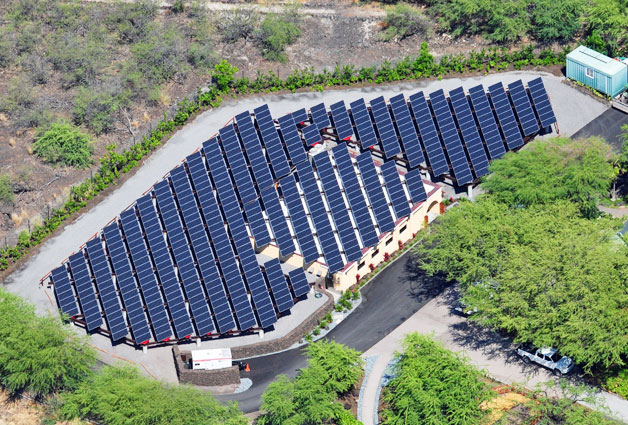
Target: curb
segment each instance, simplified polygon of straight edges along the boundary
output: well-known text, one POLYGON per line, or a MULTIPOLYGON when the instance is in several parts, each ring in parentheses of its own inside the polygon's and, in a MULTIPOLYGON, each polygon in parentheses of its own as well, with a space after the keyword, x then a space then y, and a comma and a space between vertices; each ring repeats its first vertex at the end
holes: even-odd
POLYGON ((357 407, 357 417, 358 421, 362 422, 362 417, 363 404, 364 392, 367 385, 370 374, 376 361, 379 356, 370 356, 365 358, 365 373, 360 390, 359 395, 357 407))

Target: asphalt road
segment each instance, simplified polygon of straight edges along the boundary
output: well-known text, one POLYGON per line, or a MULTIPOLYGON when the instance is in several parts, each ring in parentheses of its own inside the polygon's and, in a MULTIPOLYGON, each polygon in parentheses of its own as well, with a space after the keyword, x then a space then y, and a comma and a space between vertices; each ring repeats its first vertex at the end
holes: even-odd
POLYGON ((622 112, 614 108, 610 108, 583 127, 572 136, 572 138, 584 138, 592 136, 598 136, 603 138, 614 147, 616 151, 621 150, 621 126, 628 124, 628 114, 622 112))
MULTIPOLYGON (((329 333, 328 338, 361 351, 365 351, 391 332, 443 290, 447 284, 444 280, 419 273, 414 265, 414 255, 409 251, 382 272, 362 290, 362 302, 355 311, 329 333)), ((303 349, 299 348, 271 355, 249 359, 251 370, 247 377, 253 381, 252 387, 243 393, 218 396, 217 398, 224 401, 231 400, 238 402, 240 409, 247 413, 259 410, 262 394, 268 384, 274 380, 277 375, 282 374, 292 377, 296 375, 299 369, 306 365, 303 349)))

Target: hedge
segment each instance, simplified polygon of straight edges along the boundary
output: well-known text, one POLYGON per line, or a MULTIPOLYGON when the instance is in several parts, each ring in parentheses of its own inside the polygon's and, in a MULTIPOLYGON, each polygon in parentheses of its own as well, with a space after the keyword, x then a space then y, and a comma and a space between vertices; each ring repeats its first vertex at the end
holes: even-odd
POLYGON ((107 145, 107 152, 100 160, 100 166, 93 177, 71 188, 69 199, 58 209, 51 211, 50 217, 41 224, 35 225, 29 236, 14 246, 0 249, 0 271, 5 270, 39 244, 66 220, 86 206, 87 202, 119 179, 121 173, 126 173, 138 165, 139 161, 155 150, 179 127, 183 125, 196 113, 209 107, 216 108, 221 104, 223 95, 236 96, 240 94, 274 92, 284 90, 295 91, 303 88, 320 91, 326 87, 343 86, 365 83, 375 84, 434 77, 472 72, 487 73, 493 70, 504 70, 511 67, 519 69, 525 66, 548 66, 565 63, 567 48, 557 53, 548 49, 536 53, 533 45, 522 46, 520 50, 509 52, 505 49, 492 48, 464 55, 445 55, 437 62, 429 52, 427 44, 422 42, 418 56, 405 58, 394 64, 388 61, 377 67, 357 68, 351 65, 337 65, 333 71, 325 70, 317 73, 312 68, 295 70, 283 80, 272 71, 265 73, 259 71, 255 79, 245 77, 234 78, 237 68, 222 60, 212 72, 213 85, 204 90, 198 89, 195 97, 191 100, 186 98, 178 103, 174 117, 169 118, 166 113, 155 129, 143 136, 140 142, 118 153, 115 144, 107 145))

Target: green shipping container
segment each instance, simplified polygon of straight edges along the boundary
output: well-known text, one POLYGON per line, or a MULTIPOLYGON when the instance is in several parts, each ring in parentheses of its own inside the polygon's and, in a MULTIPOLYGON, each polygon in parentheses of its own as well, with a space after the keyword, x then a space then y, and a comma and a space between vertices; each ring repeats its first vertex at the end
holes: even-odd
POLYGON ((584 46, 580 46, 566 56, 566 63, 567 77, 576 80, 605 94, 614 97, 623 91, 628 81, 628 66, 624 63, 616 59, 611 58, 584 46))

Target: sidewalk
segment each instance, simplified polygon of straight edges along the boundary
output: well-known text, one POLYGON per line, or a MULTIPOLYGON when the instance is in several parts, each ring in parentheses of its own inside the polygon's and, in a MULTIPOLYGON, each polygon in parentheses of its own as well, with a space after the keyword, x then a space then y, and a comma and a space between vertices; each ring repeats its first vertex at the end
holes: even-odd
MULTIPOLYGON (((525 365, 514 353, 514 346, 511 341, 483 328, 468 322, 465 318, 451 313, 452 295, 447 291, 431 301, 383 339, 364 353, 363 357, 376 357, 375 363, 368 377, 361 401, 362 407, 362 414, 360 419, 364 425, 374 425, 378 390, 386 365, 392 360, 395 351, 401 349, 401 343, 405 335, 414 331, 425 334, 431 334, 448 349, 456 352, 463 351, 475 366, 486 371, 489 376, 497 381, 507 384, 520 383, 530 388, 554 378, 550 372, 537 365, 525 365)), ((601 404, 617 419, 628 422, 628 401, 607 392, 600 391, 596 394, 601 400, 601 404)))

